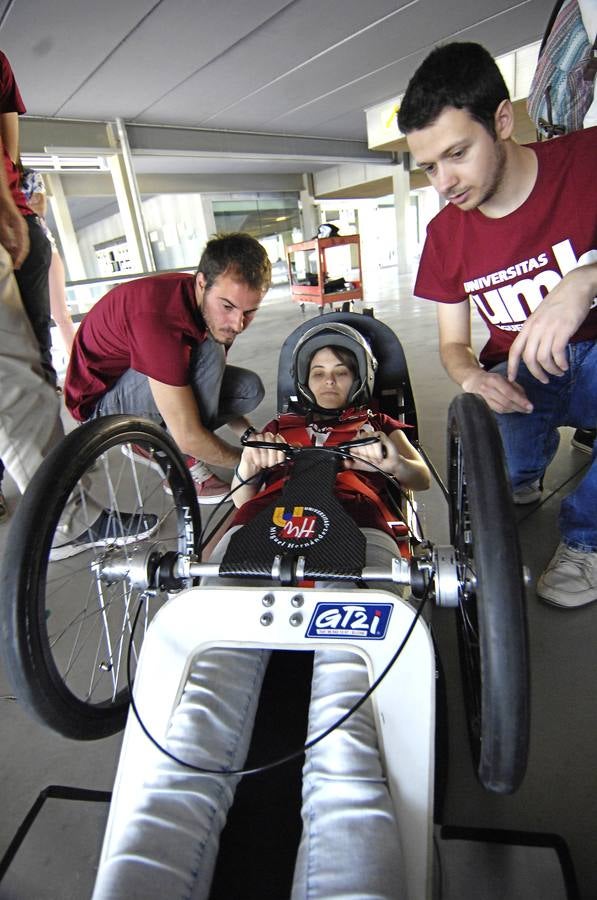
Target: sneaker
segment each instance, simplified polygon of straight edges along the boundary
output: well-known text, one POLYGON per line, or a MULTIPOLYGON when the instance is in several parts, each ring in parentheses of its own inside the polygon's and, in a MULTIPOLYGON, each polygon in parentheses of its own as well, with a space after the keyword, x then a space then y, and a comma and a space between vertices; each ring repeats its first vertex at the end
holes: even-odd
POLYGON ((8 517, 9 514, 6 499, 1 489, 0 490, 0 522, 5 521, 8 517))
POLYGON ((568 608, 578 607, 597 601, 597 551, 585 552, 574 550, 561 542, 550 562, 538 581, 536 590, 539 597, 548 602, 557 606, 568 608))
POLYGON ((543 490, 539 479, 537 479, 529 484, 518 487, 513 492, 513 501, 515 505, 524 505, 533 503, 537 501, 541 498, 543 490))
POLYGON ((155 457, 155 451, 151 451, 137 444, 125 444, 121 446, 121 452, 130 459, 138 463, 145 465, 154 470, 163 476, 164 471, 155 457))
MULTIPOLYGON (((186 459, 187 465, 195 486, 197 499, 199 504, 207 505, 219 503, 230 493, 230 484, 223 481, 210 471, 206 464, 201 461, 187 455, 186 459)), ((167 494, 171 495, 172 492, 169 484, 165 479, 164 484, 164 489, 167 494)))
POLYGON ((571 445, 581 451, 590 454, 592 453, 594 441, 597 433, 597 429, 588 429, 578 428, 574 433, 571 440, 571 445))
MULTIPOLYGON (((105 547, 110 545, 123 546, 150 537, 159 525, 158 515, 150 514, 126 513, 117 514, 104 509, 90 526, 86 528, 75 537, 57 546, 52 547, 49 558, 51 562, 59 561, 94 548, 105 547)), ((57 534, 65 535, 63 530, 59 532, 57 528, 57 534)))
POLYGON ((230 494, 231 484, 224 482, 212 473, 207 479, 199 483, 195 482, 195 486, 198 503, 206 505, 219 503, 230 494))

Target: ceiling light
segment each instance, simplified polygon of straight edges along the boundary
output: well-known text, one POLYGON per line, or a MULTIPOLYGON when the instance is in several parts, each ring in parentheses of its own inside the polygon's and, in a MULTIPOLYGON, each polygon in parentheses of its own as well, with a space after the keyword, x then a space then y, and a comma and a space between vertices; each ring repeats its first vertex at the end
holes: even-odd
POLYGON ((20 156, 24 167, 43 172, 81 172, 108 171, 108 165, 105 157, 97 155, 77 155, 55 154, 30 154, 24 153, 20 156))

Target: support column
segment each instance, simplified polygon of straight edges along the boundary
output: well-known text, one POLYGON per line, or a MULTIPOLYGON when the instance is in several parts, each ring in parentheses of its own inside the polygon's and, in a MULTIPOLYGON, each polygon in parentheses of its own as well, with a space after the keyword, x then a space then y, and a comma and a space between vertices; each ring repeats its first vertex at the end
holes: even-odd
POLYGON ((199 244, 201 248, 209 239, 216 234, 216 225, 213 210, 213 201, 208 196, 200 195, 200 207, 197 218, 203 233, 199 244))
POLYGON ((108 157, 108 162, 130 253, 132 265, 139 271, 156 271, 155 263, 143 220, 140 196, 132 162, 132 158, 125 125, 122 119, 118 118, 112 131, 113 138, 120 152, 108 157))
POLYGON ((406 274, 411 270, 412 258, 412 241, 408 233, 408 213, 410 197, 409 153, 403 153, 401 162, 397 164, 392 178, 395 208, 398 274, 402 275, 406 274))
POLYGON ((301 215, 303 235, 304 240, 310 240, 316 235, 319 225, 319 212, 318 207, 314 200, 313 177, 309 174, 303 174, 303 188, 300 192, 299 198, 301 207, 301 215))
POLYGON ((69 281, 84 280, 87 276, 80 251, 76 234, 64 192, 62 181, 60 175, 48 173, 44 175, 44 180, 47 186, 47 193, 57 229, 69 281))
POLYGON ((380 290, 378 244, 378 232, 377 205, 374 200, 355 201, 355 207, 358 212, 358 227, 360 238, 361 264, 364 299, 366 305, 374 305, 379 298, 380 290))

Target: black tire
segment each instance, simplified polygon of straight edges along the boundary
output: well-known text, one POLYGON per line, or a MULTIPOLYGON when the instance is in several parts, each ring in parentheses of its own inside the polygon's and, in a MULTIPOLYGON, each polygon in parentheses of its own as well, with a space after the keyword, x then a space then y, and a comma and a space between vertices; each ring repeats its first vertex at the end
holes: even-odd
MULTIPOLYGON (((6 675, 11 679, 17 697, 36 718, 69 739, 94 740, 114 733, 124 727, 129 701, 126 666, 131 624, 138 607, 141 588, 132 588, 127 580, 102 580, 99 576, 111 550, 117 545, 127 561, 132 551, 150 552, 157 541, 167 549, 193 553, 200 537, 200 517, 192 479, 178 449, 163 429, 146 420, 124 416, 109 416, 86 424, 73 431, 46 457, 21 499, 9 533, 1 574, 0 625, 6 675), (155 469, 140 463, 138 455, 123 455, 135 443, 150 453, 155 469), (73 535, 105 537, 102 545, 83 549, 73 535)), ((136 629, 131 661, 134 667, 146 626, 168 595, 159 592, 145 600, 136 629)))
POLYGON ((478 395, 462 394, 454 399, 449 409, 448 426, 448 477, 451 542, 455 549, 458 572, 459 602, 457 613, 457 630, 463 686, 470 741, 478 779, 487 790, 502 794, 514 792, 523 779, 527 764, 529 733, 529 677, 527 628, 523 573, 516 521, 500 435, 494 417, 485 401, 478 395))

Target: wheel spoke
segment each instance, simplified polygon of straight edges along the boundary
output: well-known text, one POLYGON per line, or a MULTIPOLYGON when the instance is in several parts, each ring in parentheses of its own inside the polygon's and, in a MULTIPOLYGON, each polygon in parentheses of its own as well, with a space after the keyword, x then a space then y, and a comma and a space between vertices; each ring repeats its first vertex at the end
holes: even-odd
MULTIPOLYGON (((11 629, 11 669, 18 670, 27 689, 25 701, 39 716, 67 737, 100 737, 123 727, 128 704, 127 659, 133 619, 142 588, 104 573, 104 564, 114 547, 125 562, 143 559, 154 542, 185 553, 194 550, 194 539, 200 529, 195 493, 184 462, 163 430, 154 424, 145 426, 127 417, 92 421, 69 434, 54 454, 43 463, 31 489, 23 496, 20 532, 18 523, 9 553, 14 561, 14 578, 8 580, 11 607, 21 611, 15 627, 11 616, 5 616, 6 627, 11 629), (161 471, 150 468, 132 452, 133 445, 145 448, 154 460, 158 451, 161 471), (164 490, 165 472, 174 489, 170 495, 164 490), (23 655, 22 646, 31 647, 31 659, 23 655)), ((151 605, 145 603, 131 649, 133 673, 139 659, 139 651, 151 619, 167 595, 158 593, 151 605)))

